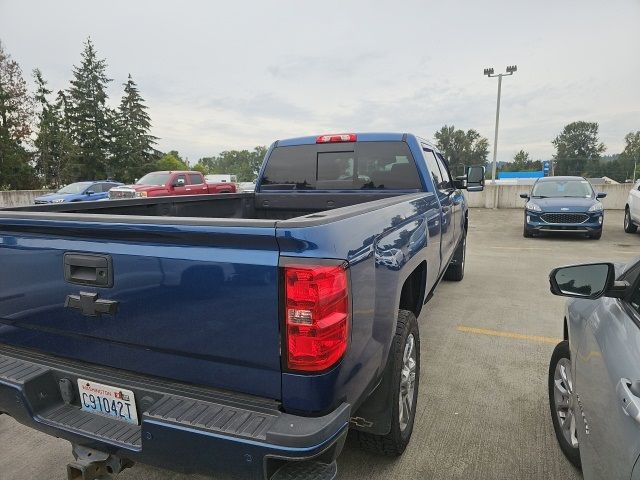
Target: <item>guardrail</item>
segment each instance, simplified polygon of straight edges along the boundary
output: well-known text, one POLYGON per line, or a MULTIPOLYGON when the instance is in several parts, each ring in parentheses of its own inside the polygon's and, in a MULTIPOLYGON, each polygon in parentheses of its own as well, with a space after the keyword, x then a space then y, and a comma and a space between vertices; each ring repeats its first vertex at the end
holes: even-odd
MULTIPOLYGON (((483 192, 464 193, 467 199, 471 208, 494 208, 494 202, 497 195, 497 208, 503 209, 508 208, 523 208, 525 200, 519 197, 520 193, 529 193, 532 187, 528 185, 499 185, 495 186, 487 183, 483 192)), ((603 192, 608 194, 602 201, 605 209, 617 209, 624 210, 629 192, 632 188, 632 184, 606 184, 593 187, 598 192, 603 192)))

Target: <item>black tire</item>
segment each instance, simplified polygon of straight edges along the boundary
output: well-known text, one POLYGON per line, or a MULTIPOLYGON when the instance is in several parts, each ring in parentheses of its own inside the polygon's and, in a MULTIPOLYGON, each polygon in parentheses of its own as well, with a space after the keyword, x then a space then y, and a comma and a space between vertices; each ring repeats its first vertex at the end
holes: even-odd
POLYGON ((360 448, 376 454, 394 457, 400 456, 406 448, 411 438, 415 417, 419 384, 420 368, 420 343, 418 325, 415 315, 411 312, 404 310, 399 310, 396 330, 390 354, 392 358, 387 368, 392 368, 393 383, 392 398, 388 407, 391 411, 391 431, 385 435, 377 435, 365 432, 355 431, 360 448), (405 349, 409 335, 413 335, 414 340, 413 349, 415 353, 415 379, 413 383, 413 392, 409 418, 404 428, 401 427, 399 402, 405 349))
POLYGON ((598 240, 599 239, 601 238, 602 234, 602 230, 599 230, 599 231, 592 233, 589 234, 589 238, 598 240))
POLYGON ((460 281, 464 278, 464 273, 466 254, 466 235, 464 235, 461 241, 455 251, 452 259, 452 263, 450 263, 446 270, 443 279, 449 281, 460 281))
POLYGON ((625 207, 624 227, 624 231, 627 233, 636 233, 638 226, 633 223, 630 216, 630 212, 629 207, 625 207))
POLYGON ((523 237, 528 238, 534 237, 533 236, 533 234, 530 229, 529 229, 525 226, 523 229, 523 237))
MULTIPOLYGON (((569 342, 566 340, 559 343, 555 348, 552 355, 549 368, 548 381, 548 390, 550 410, 555 434, 560 447, 567 459, 577 468, 581 468, 581 461, 580 457, 579 446, 573 446, 566 439, 560 424, 559 416, 555 409, 556 401, 555 396, 557 393, 555 386, 555 378, 556 368, 559 362, 563 359, 570 361, 570 355, 569 342)), ((573 414, 575 415, 578 413, 574 411, 573 414)), ((570 394, 573 395, 573 390, 570 394)))

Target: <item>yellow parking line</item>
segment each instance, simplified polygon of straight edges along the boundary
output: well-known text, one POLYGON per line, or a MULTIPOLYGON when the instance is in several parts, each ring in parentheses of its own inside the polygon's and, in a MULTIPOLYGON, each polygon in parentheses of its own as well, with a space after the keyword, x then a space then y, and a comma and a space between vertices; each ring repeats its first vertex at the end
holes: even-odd
POLYGON ((534 250, 551 251, 552 249, 553 248, 537 247, 520 247, 500 246, 490 246, 489 248, 493 249, 504 250, 534 250))
POLYGON ((532 342, 547 343, 555 345, 562 340, 559 338, 534 335, 529 335, 512 332, 503 331, 486 329, 459 325, 456 328, 457 331, 467 333, 472 333, 481 335, 492 336, 514 339, 531 341, 532 342))

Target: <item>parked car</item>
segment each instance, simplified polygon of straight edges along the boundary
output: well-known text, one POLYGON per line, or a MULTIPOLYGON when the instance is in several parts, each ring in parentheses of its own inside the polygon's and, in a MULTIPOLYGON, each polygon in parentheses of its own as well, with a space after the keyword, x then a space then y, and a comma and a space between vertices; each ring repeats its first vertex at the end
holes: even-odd
POLYGON ((141 198, 165 196, 192 195, 212 194, 221 193, 236 193, 236 185, 233 183, 206 183, 202 173, 196 171, 155 171, 144 176, 132 185, 124 185, 114 188, 109 191, 109 199, 141 198))
MULTIPOLYGON (((35 206, 0 210, 0 284, 10 289, 1 293, 0 318, 11 319, 8 328, 0 328, 0 409, 27 426, 73 442, 76 460, 67 467, 78 479, 87 469, 118 470, 135 461, 191 472, 227 471, 244 478, 306 478, 313 472, 332 479, 349 428, 364 447, 383 455, 400 456, 410 440, 416 413, 420 365, 420 335, 417 318, 442 278, 457 281, 463 278, 469 211, 461 190, 479 191, 484 185, 484 167, 469 167, 466 178, 452 179, 445 159, 431 143, 408 133, 323 135, 277 141, 270 147, 261 168, 255 192, 238 195, 163 197, 69 205, 35 206), (131 290, 130 276, 146 288, 144 295, 131 290), (144 265, 145 280, 136 273, 144 265)), ((165 185, 172 180, 168 171, 160 178, 142 184, 165 185)))
POLYGON ((531 237, 537 234, 546 232, 577 233, 584 233, 591 238, 597 239, 601 238, 604 218, 604 207, 599 200, 606 197, 606 193, 595 193, 590 183, 583 177, 571 176, 542 177, 534 183, 531 193, 521 193, 520 197, 528 200, 524 208, 524 218, 523 237, 531 237))
POLYGON ((103 199, 108 197, 108 191, 112 188, 123 184, 122 183, 110 180, 102 180, 100 181, 89 181, 72 183, 61 188, 57 192, 43 195, 35 198, 35 204, 63 203, 70 202, 93 201, 103 199))
POLYGON ((567 302, 564 318, 564 340, 557 345, 551 358, 548 381, 550 409, 557 441, 567 458, 577 467, 581 466, 585 479, 632 480, 640 478, 640 324, 640 257, 626 265, 601 263, 563 267, 553 270, 550 276, 551 290, 553 294, 574 298, 567 302))
POLYGON ((635 233, 640 225, 640 181, 637 181, 629 193, 625 207, 624 226, 625 233, 635 233))

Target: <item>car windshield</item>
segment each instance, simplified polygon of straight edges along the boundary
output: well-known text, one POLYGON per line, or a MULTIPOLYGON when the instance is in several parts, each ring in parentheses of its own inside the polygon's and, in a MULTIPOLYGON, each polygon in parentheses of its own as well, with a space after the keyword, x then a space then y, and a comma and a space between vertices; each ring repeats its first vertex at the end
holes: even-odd
POLYGON ((65 186, 57 191, 58 194, 75 194, 82 193, 88 186, 92 185, 92 182, 76 182, 78 183, 73 183, 65 186))
POLYGON ((169 179, 170 173, 151 173, 144 176, 135 183, 138 185, 165 185, 169 179))
POLYGON ((587 180, 555 180, 551 181, 537 182, 532 191, 532 197, 545 198, 569 197, 582 198, 589 198, 593 196, 593 189, 587 180))

